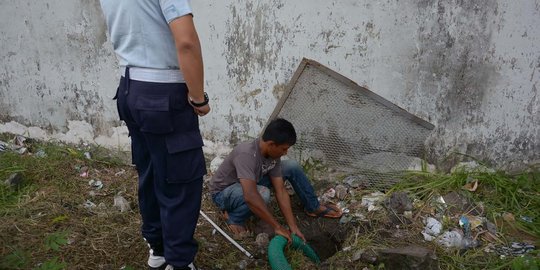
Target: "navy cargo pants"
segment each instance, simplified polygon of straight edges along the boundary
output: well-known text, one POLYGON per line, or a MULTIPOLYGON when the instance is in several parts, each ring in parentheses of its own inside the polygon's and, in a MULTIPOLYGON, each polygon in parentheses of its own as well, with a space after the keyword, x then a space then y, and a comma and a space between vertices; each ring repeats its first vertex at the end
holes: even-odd
POLYGON ((203 144, 198 125, 198 118, 187 100, 187 86, 182 83, 158 83, 129 80, 129 71, 127 67, 125 76, 121 79, 117 92, 117 105, 120 118, 127 124, 131 140, 133 162, 136 166, 139 178, 138 195, 140 212, 142 217, 142 235, 158 254, 162 251, 167 263, 179 267, 186 266, 193 261, 197 251, 197 244, 193 237, 200 210, 202 193, 202 176, 207 173, 202 148, 203 144))

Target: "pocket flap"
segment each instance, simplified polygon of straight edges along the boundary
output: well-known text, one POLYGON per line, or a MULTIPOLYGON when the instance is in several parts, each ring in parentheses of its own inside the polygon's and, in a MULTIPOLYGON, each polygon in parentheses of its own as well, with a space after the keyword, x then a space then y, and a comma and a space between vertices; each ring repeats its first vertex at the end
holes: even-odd
POLYGON ((139 95, 135 103, 135 108, 139 110, 158 111, 169 111, 169 96, 155 95, 139 95))
POLYGON ((193 149, 202 147, 204 144, 199 130, 192 131, 177 133, 169 134, 166 139, 167 149, 170 154, 181 152, 193 149))

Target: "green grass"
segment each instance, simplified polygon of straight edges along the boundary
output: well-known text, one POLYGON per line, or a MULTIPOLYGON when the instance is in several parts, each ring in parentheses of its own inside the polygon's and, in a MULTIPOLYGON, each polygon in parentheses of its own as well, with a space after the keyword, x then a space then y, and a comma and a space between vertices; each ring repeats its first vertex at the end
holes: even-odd
MULTIPOLYGON (((403 182, 401 182, 392 188, 391 192, 398 191, 408 192, 410 196, 428 202, 435 196, 443 195, 453 191, 458 191, 476 202, 482 202, 486 211, 485 216, 492 222, 499 220, 498 236, 502 242, 510 241, 507 236, 517 241, 524 240, 519 236, 531 239, 536 239, 537 244, 540 237, 540 174, 537 169, 514 176, 501 172, 470 171, 458 170, 450 174, 442 174, 422 172, 410 172, 403 182), (469 181, 478 180, 478 189, 474 192, 463 190, 462 187, 469 181), (515 222, 502 222, 502 213, 512 213, 515 217, 515 222), (520 217, 531 217, 532 222, 524 220, 520 217)), ((508 257, 502 258, 493 253, 485 253, 482 248, 473 249, 465 251, 449 251, 439 248, 437 254, 442 269, 538 269, 539 261, 538 257, 532 257, 537 251, 530 253, 528 259, 508 257)), ((445 227, 456 227, 454 225, 445 227)))
MULTIPOLYGON (((136 175, 132 167, 126 166, 124 159, 103 148, 89 146, 79 147, 37 142, 28 142, 30 153, 44 152, 47 156, 39 157, 34 154, 23 155, 8 151, 0 153, 0 182, 14 173, 21 173, 24 182, 16 188, 0 184, 0 269, 133 269, 141 269, 145 263, 147 251, 139 233, 140 221, 136 210, 126 213, 116 213, 112 207, 113 197, 120 192, 133 204, 131 209, 136 209, 136 175), (102 180, 105 184, 97 196, 90 197, 89 179, 102 180), (103 203, 109 208, 103 210, 88 210, 81 206, 89 198, 96 204, 103 203), (82 167, 87 167, 90 173, 89 178, 82 178, 79 174, 82 167), (86 151, 90 153, 91 160, 85 156, 86 151), (123 169, 127 173, 117 175, 123 169)), ((490 221, 500 220, 503 212, 512 213, 516 219, 515 224, 499 227, 501 242, 508 242, 505 232, 518 230, 537 239, 540 235, 540 193, 540 175, 537 171, 527 172, 516 176, 498 172, 490 173, 479 171, 467 172, 459 170, 451 174, 442 174, 422 172, 410 172, 407 177, 390 191, 405 191, 412 197, 428 203, 430 197, 460 190, 476 202, 483 202, 487 211, 486 216, 490 221), (478 190, 471 192, 460 189, 466 182, 478 179, 479 185, 478 190), (522 221, 521 216, 532 217, 532 222, 522 221)), ((351 257, 359 250, 373 250, 423 242, 416 223, 402 229, 412 232, 407 238, 401 239, 399 243, 387 238, 389 229, 383 219, 387 218, 384 211, 366 213, 369 224, 357 224, 341 247, 351 248, 338 252, 326 262, 330 269, 347 269, 361 265, 370 269, 384 269, 384 265, 370 265, 361 261, 351 262, 351 257)), ((539 268, 538 250, 524 257, 500 258, 496 253, 485 253, 482 248, 463 251, 447 251, 434 245, 441 269, 496 269, 533 270, 539 268)), ((211 234, 212 227, 204 221, 197 232, 200 241, 199 264, 206 269, 236 269, 245 256, 218 235, 211 234)), ((287 249, 286 256, 295 269, 314 269, 314 265, 299 250, 287 249)), ((320 161, 308 159, 302 164, 305 170, 314 177, 328 170, 320 161)), ((248 265, 248 269, 268 269, 263 257, 261 263, 248 265)), ((256 250, 250 239, 240 242, 252 252, 256 250)), ((446 228, 455 227, 455 220, 443 220, 446 228)), ((371 191, 356 192, 355 200, 360 201, 362 196, 371 191)), ((0 141, 10 140, 0 134, 0 141)))
POLYGON ((494 218, 498 217, 505 212, 512 213, 516 218, 516 226, 521 230, 536 237, 540 237, 540 195, 540 172, 536 171, 528 172, 523 173, 517 176, 511 176, 503 172, 488 172, 476 171, 468 172, 460 170, 450 174, 435 174, 424 172, 411 172, 405 180, 392 188, 392 191, 400 190, 405 191, 413 196, 424 200, 435 194, 445 194, 451 191, 461 190, 468 180, 477 180, 479 184, 477 191, 473 192, 467 192, 475 201, 484 203, 488 212, 488 217, 494 218), (532 218, 532 222, 526 221, 520 217, 527 217, 532 218))
MULTIPOLYGON (((2 182, 15 172, 22 176, 22 184, 11 186, 0 183, 0 269, 40 269, 44 270, 69 269, 95 269, 99 264, 115 265, 124 260, 135 263, 132 255, 120 255, 117 247, 113 246, 107 252, 111 254, 111 259, 96 261, 87 253, 95 253, 97 248, 102 255, 103 242, 111 243, 123 237, 121 244, 135 241, 130 233, 137 235, 138 215, 122 215, 112 208, 112 197, 120 191, 128 190, 131 195, 137 187, 131 177, 132 171, 119 177, 114 174, 120 170, 130 170, 121 159, 101 147, 89 146, 72 146, 28 140, 24 142, 29 151, 23 154, 8 150, 0 153, 0 181, 2 182), (89 179, 97 179, 105 181, 107 186, 97 192, 99 196, 92 197, 87 194, 92 189, 88 185, 89 179), (101 213, 81 207, 87 198, 97 203, 102 202, 109 206, 101 213), (80 176, 81 167, 87 167, 91 177, 85 178, 80 176), (90 153, 90 159, 86 157, 85 152, 90 153), (75 240, 75 245, 69 244, 75 240)), ((2 141, 9 142, 3 134, 2 141)), ((136 248, 145 248, 142 244, 136 248)))

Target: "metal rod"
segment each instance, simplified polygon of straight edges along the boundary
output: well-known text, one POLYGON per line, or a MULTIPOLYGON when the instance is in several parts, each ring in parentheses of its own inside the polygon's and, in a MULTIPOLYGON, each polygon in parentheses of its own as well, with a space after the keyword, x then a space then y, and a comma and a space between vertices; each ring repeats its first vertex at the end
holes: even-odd
POLYGON ((253 256, 245 249, 241 246, 225 232, 216 224, 201 210, 200 209, 200 214, 218 231, 230 242, 234 245, 247 256, 250 258, 253 258, 253 256))

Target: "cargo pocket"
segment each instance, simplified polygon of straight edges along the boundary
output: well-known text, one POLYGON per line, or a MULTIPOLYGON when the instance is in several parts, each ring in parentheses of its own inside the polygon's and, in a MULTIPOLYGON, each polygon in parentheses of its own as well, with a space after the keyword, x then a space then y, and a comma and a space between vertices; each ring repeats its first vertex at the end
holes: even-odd
POLYGON ((165 95, 139 95, 136 100, 134 106, 138 114, 136 120, 142 132, 145 132, 157 134, 165 134, 174 131, 169 107, 169 96, 165 95))
POLYGON ((167 135, 166 142, 168 152, 167 161, 167 183, 187 183, 197 179, 206 174, 206 166, 204 156, 202 149, 203 143, 199 130, 186 132, 167 135))

